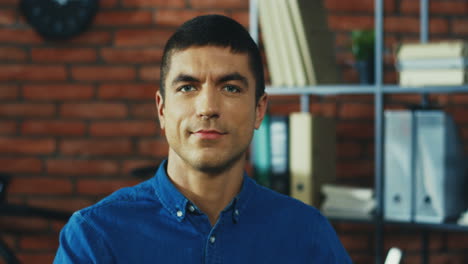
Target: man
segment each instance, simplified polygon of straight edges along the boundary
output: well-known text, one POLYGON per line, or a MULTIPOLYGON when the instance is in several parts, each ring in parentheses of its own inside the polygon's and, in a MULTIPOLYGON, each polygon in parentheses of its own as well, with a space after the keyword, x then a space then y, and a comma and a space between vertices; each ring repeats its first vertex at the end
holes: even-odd
POLYGON ((161 84, 156 99, 159 121, 169 143, 168 159, 161 164, 154 177, 136 186, 119 190, 95 205, 76 212, 62 231, 55 263, 331 263, 342 264, 351 262, 332 228, 324 217, 315 209, 289 197, 281 195, 258 185, 244 173, 246 154, 254 130, 259 127, 266 111, 267 96, 264 92, 263 67, 259 51, 249 34, 240 24, 226 17, 215 15, 196 17, 182 25, 166 44, 161 69, 161 84))

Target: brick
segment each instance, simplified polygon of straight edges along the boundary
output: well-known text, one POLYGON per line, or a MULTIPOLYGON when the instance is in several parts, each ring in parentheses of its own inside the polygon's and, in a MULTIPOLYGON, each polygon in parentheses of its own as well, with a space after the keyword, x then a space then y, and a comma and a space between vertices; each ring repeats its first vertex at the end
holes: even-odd
POLYGON ((21 264, 22 263, 35 263, 40 264, 53 263, 55 257, 55 253, 49 252, 50 253, 38 252, 32 252, 24 253, 22 252, 17 256, 21 264))
POLYGON ((417 94, 390 94, 385 96, 388 98, 389 102, 393 102, 394 101, 400 103, 406 103, 417 104, 421 103, 422 98, 421 95, 417 94))
POLYGON ((31 206, 50 209, 63 211, 68 212, 73 212, 88 206, 93 205, 94 201, 87 199, 75 197, 70 198, 66 198, 59 196, 51 196, 49 197, 35 197, 28 200, 27 204, 31 206))
POLYGON ((337 131, 337 135, 341 138, 346 139, 372 139, 374 135, 374 128, 373 124, 364 123, 348 122, 338 122, 336 127, 337 131))
POLYGON ((467 104, 468 102, 468 94, 450 94, 449 97, 450 97, 450 101, 454 104, 467 104))
POLYGON ((107 62, 116 63, 158 63, 162 60, 163 48, 148 48, 126 49, 105 48, 101 50, 101 55, 103 59, 107 62))
POLYGON ((0 60, 2 61, 6 61, 10 62, 10 61, 14 62, 21 61, 25 61, 27 57, 27 56, 26 52, 22 49, 13 47, 0 47, 0 60))
POLYGON ((16 134, 16 131, 17 125, 15 121, 0 121, 0 135, 12 135, 16 134))
POLYGON ((138 11, 134 10, 128 11, 106 11, 104 10, 100 12, 99 11, 93 23, 99 26, 119 26, 142 25, 147 25, 151 24, 153 19, 151 11, 138 11))
POLYGON ((464 35, 468 35, 468 20, 464 19, 453 19, 451 24, 452 28, 452 32, 456 34, 464 35))
POLYGON ((309 108, 311 113, 319 116, 330 117, 335 117, 337 112, 337 108, 336 103, 317 103, 311 102, 309 108))
MULTIPOLYGON (((140 168, 152 167, 156 168, 162 161, 162 159, 158 159, 144 160, 141 159, 137 160, 128 160, 124 161, 122 171, 124 175, 129 175, 133 176, 135 175, 131 175, 132 171, 132 170, 140 168)), ((146 175, 144 176, 150 177, 154 176, 154 173, 150 173, 150 175, 146 175)), ((157 170, 153 171, 156 172, 156 171, 157 170)), ((137 179, 139 178, 138 176, 137 179)))
POLYGON ((155 103, 149 103, 147 104, 136 104, 130 107, 131 109, 131 116, 135 118, 144 119, 156 119, 157 117, 157 111, 155 103))
POLYGON ((0 167, 2 171, 2 172, 11 173, 37 173, 41 171, 42 169, 42 161, 36 158, 0 158, 0 167))
POLYGON ((11 182, 9 189, 9 193, 14 194, 70 194, 72 191, 72 185, 69 180, 61 179, 56 179, 43 177, 25 178, 21 178, 15 177, 11 182))
POLYGON ((111 156, 118 156, 127 155, 132 153, 132 144, 130 140, 126 139, 110 140, 98 139, 76 139, 74 140, 63 140, 60 144, 60 153, 67 155, 92 156, 98 156, 102 155, 111 156))
POLYGON ((107 80, 118 81, 127 80, 131 80, 135 79, 135 71, 132 67, 116 66, 77 66, 72 68, 72 73, 73 79, 81 81, 97 81, 101 80, 103 81, 107 80))
POLYGON ((181 7, 185 7, 185 0, 173 0, 169 1, 163 0, 123 0, 121 4, 125 7, 176 7, 180 8, 181 7))
POLYGON ((360 250, 364 251, 365 250, 369 250, 370 245, 373 241, 369 235, 367 234, 354 234, 350 235, 340 235, 339 238, 345 248, 349 251, 356 250, 360 250))
POLYGON ((129 84, 104 84, 98 87, 98 97, 102 99, 138 99, 153 100, 158 87, 154 83, 142 84, 133 83, 129 84))
POLYGON ((460 249, 459 250, 468 250, 468 234, 466 233, 451 233, 450 232, 449 237, 447 240, 447 247, 454 250, 460 249))
POLYGON ((20 249, 27 250, 56 250, 60 244, 56 235, 37 235, 35 236, 23 236, 19 241, 19 245, 20 249))
POLYGON ((345 2, 344 1, 334 0, 325 0, 324 2, 324 6, 330 13, 333 12, 339 11, 352 13, 353 12, 362 12, 373 13, 374 11, 374 1, 372 0, 349 0, 345 2))
POLYGON ((75 136, 84 135, 86 130, 86 123, 78 121, 58 120, 27 120, 22 123, 21 128, 21 133, 25 135, 36 135, 71 136, 75 136))
POLYGON ((4 137, 0 137, 0 153, 17 154, 49 154, 55 151, 55 140, 51 139, 28 139, 22 138, 4 137))
POLYGON ((20 0, 2 0, 0 4, 0 5, 5 6, 17 6, 18 3, 19 5, 20 0))
MULTIPOLYGON (((214 12, 211 10, 204 10, 182 9, 184 10, 176 9, 157 9, 154 14, 155 22, 159 26, 179 27, 183 23, 197 16, 211 14, 214 12)), ((227 12, 215 12, 219 14, 227 15, 227 12)))
POLYGON ((110 32, 106 31, 87 31, 81 35, 76 38, 71 39, 66 42, 68 42, 72 43, 70 44, 91 45, 102 45, 111 44, 112 42, 112 36, 110 32))
POLYGON ((100 3, 100 8, 111 8, 117 6, 118 2, 118 0, 101 0, 100 3))
POLYGON ((221 1, 217 0, 190 0, 190 3, 191 7, 196 8, 210 8, 231 9, 248 9, 249 7, 249 1, 247 0, 225 0, 221 1))
POLYGON ((19 91, 18 86, 14 85, 0 85, 0 99, 15 99, 18 97, 19 91))
POLYGON ((160 77, 160 68, 158 67, 154 67, 148 66, 146 67, 141 67, 140 69, 139 76, 141 80, 148 81, 159 81, 160 77))
POLYGON ((285 103, 270 103, 269 106, 269 110, 271 114, 282 115, 288 115, 289 113, 296 112, 300 111, 300 104, 292 102, 289 102, 285 103))
POLYGON ((343 119, 358 119, 373 120, 375 115, 374 110, 374 105, 368 104, 350 103, 346 103, 341 106, 339 110, 339 117, 343 119))
POLYGON ((157 134, 157 124, 153 121, 122 121, 118 122, 95 122, 91 124, 90 131, 91 136, 151 136, 157 134))
POLYGON ((79 180, 77 183, 77 189, 78 193, 82 194, 91 195, 106 195, 124 187, 134 186, 142 181, 136 180, 121 180, 109 179, 107 180, 79 180))
POLYGON ((328 24, 331 30, 345 30, 366 29, 373 29, 374 25, 374 20, 372 16, 360 16, 340 15, 329 15, 328 18, 328 24))
POLYGON ((8 104, 2 103, 0 106, 0 114, 3 118, 8 117, 45 117, 52 116, 55 112, 55 106, 51 104, 38 104, 16 103, 8 104))
POLYGON ((0 12, 0 25, 6 26, 13 25, 16 21, 16 13, 14 10, 10 9, 2 9, 0 12))
POLYGON ((0 81, 57 81, 66 79, 66 71, 64 66, 44 66, 30 65, 14 64, 9 65, 0 65, 0 81))
POLYGON ((247 29, 249 29, 250 22, 250 18, 248 10, 244 10, 246 11, 233 11, 230 17, 238 22, 242 25, 247 29))
MULTIPOLYGON (((402 17, 390 16, 385 19, 384 24, 384 30, 387 32, 410 33, 420 33, 420 23, 418 17, 402 17)), ((429 20, 429 25, 430 33, 448 33, 448 21, 444 19, 440 18, 434 18, 429 20)))
POLYGON ((457 107, 452 107, 449 109, 447 109, 447 111, 453 118, 457 123, 464 123, 468 122, 468 110, 467 108, 457 107))
POLYGON ((5 44, 38 44, 43 42, 43 41, 40 36, 31 29, 20 29, 4 28, 0 28, 0 43, 5 44))
POLYGON ((127 108, 124 104, 116 103, 66 103, 61 106, 59 111, 60 115, 66 118, 78 118, 93 119, 116 118, 123 118, 127 116, 127 108))
POLYGON ((51 159, 46 161, 46 168, 49 175, 53 174, 56 175, 70 175, 74 176, 81 175, 85 176, 104 175, 110 175, 118 173, 119 166, 117 162, 108 160, 89 160, 67 159, 51 159))
POLYGON ((148 46, 152 47, 156 46, 163 47, 168 39, 172 35, 173 31, 160 29, 156 30, 150 29, 123 29, 117 31, 115 37, 115 44, 118 46, 139 47, 144 46, 148 46))
POLYGON ((29 85, 25 85, 23 88, 23 94, 24 98, 28 99, 37 100, 71 100, 88 99, 92 98, 94 93, 94 89, 92 85, 70 84, 33 84, 29 85))
POLYGON ((3 215, 0 219, 0 226, 2 226, 2 231, 12 230, 21 231, 23 234, 29 231, 36 232, 40 232, 46 230, 48 227, 48 220, 36 217, 31 217, 11 216, 3 215))
POLYGON ((138 151, 141 155, 159 157, 166 157, 168 154, 169 146, 166 140, 164 139, 161 139, 157 140, 140 140, 140 142, 138 142, 138 151))
MULTIPOLYGON (((431 14, 454 15, 462 15, 468 13, 468 4, 464 1, 431 1, 429 5, 430 13, 431 14)), ((419 14, 420 10, 420 1, 408 0, 403 0, 401 3, 401 10, 403 13, 414 14, 419 14)))
POLYGON ((53 47, 55 48, 34 48, 31 50, 31 54, 33 62, 92 62, 96 61, 97 55, 95 50, 90 48, 59 48, 53 47))
POLYGON ((362 155, 363 150, 362 145, 354 141, 346 141, 348 142, 344 142, 338 143, 337 148, 337 152, 336 154, 338 159, 343 158, 357 158, 361 155, 362 155))
POLYGON ((352 161, 341 161, 341 162, 337 164, 336 170, 337 178, 353 178, 372 177, 373 174, 374 176, 374 165, 372 161, 362 160, 354 160, 352 161))

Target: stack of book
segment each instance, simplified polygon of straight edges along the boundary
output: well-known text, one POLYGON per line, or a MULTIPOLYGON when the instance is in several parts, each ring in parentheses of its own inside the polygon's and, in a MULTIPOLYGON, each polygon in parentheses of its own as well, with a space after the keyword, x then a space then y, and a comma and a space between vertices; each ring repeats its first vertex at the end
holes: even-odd
POLYGON ((362 219, 368 219, 372 218, 376 203, 373 190, 371 188, 367 188, 343 186, 328 184, 322 185, 322 192, 326 197, 321 209, 324 215, 331 217, 362 219))
POLYGON ((445 86, 462 85, 467 83, 468 75, 468 42, 461 41, 452 41, 410 44, 403 44, 399 49, 397 55, 397 63, 396 67, 399 72, 399 82, 401 86, 411 87, 422 86, 445 86))
POLYGON ((259 0, 259 16, 269 72, 272 85, 277 86, 299 86, 319 84, 334 83, 338 82, 337 68, 334 53, 334 36, 328 29, 326 14, 326 10, 321 1, 301 0, 259 0))
POLYGON ((459 225, 463 225, 468 226, 468 210, 463 213, 461 215, 457 222, 459 225))
POLYGON ((334 119, 314 115, 307 112, 301 112, 283 116, 267 115, 261 126, 254 134, 252 159, 255 177, 258 183, 284 194, 289 195, 310 205, 318 207, 322 201, 320 193, 320 189, 323 184, 331 182, 335 179, 336 161, 336 146, 335 123, 334 119))

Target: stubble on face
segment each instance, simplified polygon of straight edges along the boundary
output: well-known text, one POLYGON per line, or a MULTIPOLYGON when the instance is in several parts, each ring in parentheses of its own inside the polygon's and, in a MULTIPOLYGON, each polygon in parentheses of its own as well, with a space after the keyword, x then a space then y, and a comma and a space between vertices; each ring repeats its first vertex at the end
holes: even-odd
POLYGON ((174 53, 171 59, 171 68, 167 74, 164 106, 162 96, 158 103, 158 112, 162 127, 166 132, 166 137, 170 146, 169 157, 198 171, 208 174, 219 174, 240 163, 245 164, 246 153, 252 137, 254 128, 258 122, 256 117, 255 92, 253 76, 249 69, 248 58, 247 54, 233 54, 229 49, 216 47, 200 47, 174 53), (226 93, 223 84, 218 81, 228 76, 235 76, 240 75, 249 80, 251 87, 242 87, 243 82, 236 80, 226 80, 227 85, 237 85, 241 88, 239 93, 226 93), (182 82, 172 85, 174 79, 181 75, 197 81, 182 82), (199 131, 204 132, 214 131, 221 134, 219 138, 213 138, 207 133, 200 135, 199 131), (177 90, 179 86, 188 85, 194 89, 182 93, 177 90), (199 117, 205 109, 211 116, 205 120, 199 117), (213 92, 208 95, 201 95, 207 91, 213 92), (204 96, 211 97, 208 99, 199 99, 204 96), (206 109, 208 104, 214 109, 206 109))

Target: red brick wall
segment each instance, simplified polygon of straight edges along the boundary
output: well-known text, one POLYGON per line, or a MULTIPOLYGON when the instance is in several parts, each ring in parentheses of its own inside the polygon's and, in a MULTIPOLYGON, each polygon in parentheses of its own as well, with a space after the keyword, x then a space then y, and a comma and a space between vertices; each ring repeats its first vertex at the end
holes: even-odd
MULTIPOLYGON (((230 16, 248 26, 248 0, 101 0, 101 9, 91 29, 80 37, 66 42, 46 42, 30 29, 17 10, 18 0, 0 0, 0 171, 10 173, 13 177, 8 196, 9 202, 59 209, 75 210, 91 204, 118 188, 140 182, 128 174, 132 168, 158 163, 167 153, 167 144, 162 136, 155 117, 154 93, 158 86, 160 58, 165 41, 178 25, 196 15, 216 12, 230 16)), ((338 178, 340 182, 369 186, 373 184, 373 97, 365 95, 311 97, 311 112, 335 117, 338 121, 338 178)), ((0 223, 2 237, 25 263, 50 263, 55 253, 58 233, 63 222, 1 216, 0 223)), ((352 57, 349 48, 349 30, 356 28, 373 28, 373 0, 324 0, 329 13, 329 26, 336 34, 337 60, 345 83, 357 83, 357 72, 351 67, 352 57)), ((392 45, 402 40, 418 39, 418 1, 402 0, 385 0, 386 83, 396 83, 391 52, 392 45)), ((435 1, 431 2, 431 38, 466 38, 468 34, 468 2, 452 0, 435 1)), ((433 231, 431 235, 432 263, 468 263, 468 235, 433 231)), ((373 263, 372 256, 374 243, 371 225, 340 223, 335 225, 341 238, 356 263, 373 263)), ((385 246, 397 245, 408 251, 408 264, 420 261, 420 230, 391 227, 387 231, 385 246)), ((465 138, 468 137, 468 111, 463 105, 468 102, 468 94, 432 95, 431 101, 454 114, 465 138)), ((298 96, 278 96, 272 98, 271 113, 276 114, 299 110, 298 96)), ((419 95, 392 95, 386 97, 386 107, 398 107, 420 102, 419 95)))

